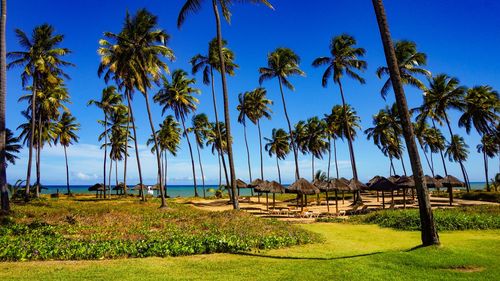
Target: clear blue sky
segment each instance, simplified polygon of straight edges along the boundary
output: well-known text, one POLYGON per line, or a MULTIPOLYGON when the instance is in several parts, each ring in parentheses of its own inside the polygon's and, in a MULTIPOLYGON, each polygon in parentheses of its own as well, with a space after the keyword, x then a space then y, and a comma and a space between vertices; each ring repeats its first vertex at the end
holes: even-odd
MULTIPOLYGON (((296 88, 295 92, 286 90, 287 103, 293 123, 314 116, 322 116, 340 101, 338 90, 332 83, 326 90, 320 86, 322 70, 312 68, 311 63, 314 58, 328 54, 328 45, 332 36, 344 33, 352 34, 367 51, 368 70, 363 74, 367 81, 363 86, 351 80, 344 81, 347 101, 354 106, 361 118, 363 130, 371 126, 372 116, 386 104, 379 94, 383 82, 376 77, 375 70, 385 62, 371 1, 333 0, 302 1, 294 0, 272 0, 275 11, 256 5, 234 5, 232 25, 223 23, 223 35, 236 55, 236 62, 241 66, 234 77, 228 79, 237 176, 246 180, 248 176, 242 128, 236 121, 237 94, 258 87, 258 68, 266 64, 266 53, 285 45, 300 54, 302 67, 308 77, 290 79, 296 88)), ((99 40, 105 31, 119 32, 126 11, 133 13, 143 6, 159 17, 160 25, 172 36, 170 44, 178 60, 169 64, 171 69, 183 68, 190 71, 189 60, 194 54, 207 52, 207 43, 216 35, 213 15, 208 0, 200 13, 189 17, 181 31, 176 28, 177 13, 184 1, 122 0, 97 1, 28 0, 24 1, 8 1, 7 40, 7 51, 20 50, 13 32, 16 27, 29 33, 37 24, 51 23, 58 33, 65 35, 64 45, 74 52, 67 58, 77 66, 66 70, 73 79, 67 82, 73 103, 68 106, 81 124, 80 143, 69 148, 72 183, 78 184, 94 183, 102 179, 102 154, 98 147, 97 135, 102 131, 96 120, 103 117, 101 111, 86 106, 88 99, 98 99, 105 83, 97 77, 98 56, 96 52, 99 40)), ((500 45, 500 2, 493 0, 446 0, 438 1, 386 0, 385 3, 393 39, 408 39, 417 42, 419 50, 428 54, 428 68, 434 73, 445 73, 458 77, 465 86, 488 84, 500 90, 500 57, 497 50, 500 45)), ((388 174, 388 160, 360 131, 354 144, 360 178, 366 180, 377 174, 388 174)), ((46 147, 42 152, 42 184, 61 184, 65 182, 63 151, 61 147, 46 147)), ((19 70, 10 70, 8 74, 7 126, 13 130, 24 120, 19 114, 27 105, 16 101, 23 93, 20 84, 19 70)), ((451 115, 456 132, 464 136, 470 148, 470 159, 466 164, 471 180, 484 181, 482 158, 475 150, 480 138, 474 131, 467 137, 464 130, 457 127, 458 114, 454 111, 451 115)), ((169 158, 169 183, 179 184, 190 183, 192 178, 187 145, 184 140, 178 158, 169 158)), ((276 80, 263 84, 268 90, 268 97, 275 101, 273 119, 262 121, 263 136, 269 136, 272 128, 285 128, 286 124, 276 80)), ((140 143, 144 144, 150 133, 143 97, 137 95, 134 101, 140 143)), ((207 148, 202 154, 207 183, 216 183, 218 176, 217 160, 207 148)), ((249 139, 254 177, 259 176, 258 140, 256 127, 249 125, 249 139)), ((149 149, 141 145, 145 178, 148 183, 154 182, 156 165, 149 149)), ((11 182, 24 177, 28 152, 24 149, 16 165, 8 167, 8 177, 11 182)), ((198 86, 202 91, 198 112, 206 112, 213 121, 213 115, 209 88, 198 82, 198 86)), ((338 142, 341 176, 352 177, 346 143, 338 142)), ((285 161, 281 161, 284 181, 288 183, 293 177, 293 157, 289 156, 285 161)), ((275 162, 265 154, 265 177, 270 180, 277 177, 275 162)), ((418 106, 422 100, 420 91, 406 87, 410 107, 418 106)), ((311 177, 310 156, 300 156, 301 174, 307 178, 311 177)), ((132 158, 129 173, 129 182, 137 182, 136 167, 132 158)), ((159 106, 153 105, 155 123, 160 123, 162 118, 159 106)), ((451 174, 460 175, 458 164, 449 163, 451 174)), ((498 172, 498 158, 490 161, 491 172, 498 172)), ((326 160, 318 160, 315 168, 326 170, 326 160)), ((439 159, 435 157, 437 173, 443 174, 439 159)), ((392 103, 394 99, 391 91, 387 103, 392 103)), ((422 155, 425 172, 429 172, 422 155)), ((398 162, 396 168, 402 173, 398 162)), ((217 90, 221 88, 217 79, 217 90)))

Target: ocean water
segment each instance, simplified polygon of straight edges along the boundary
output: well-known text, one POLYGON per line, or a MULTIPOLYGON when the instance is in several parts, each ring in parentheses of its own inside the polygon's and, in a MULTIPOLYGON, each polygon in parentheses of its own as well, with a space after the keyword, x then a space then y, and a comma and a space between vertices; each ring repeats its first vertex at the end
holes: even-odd
MULTIPOLYGON (((167 185, 167 195, 171 197, 194 197, 194 185, 167 185)), ((45 185, 41 191, 42 194, 62 193, 66 193, 67 189, 66 185, 45 185)), ((88 191, 88 188, 92 185, 70 185, 71 192, 75 194, 95 194, 95 191, 88 191)), ((208 189, 216 189, 219 187, 216 185, 205 185, 206 195, 209 196, 213 196, 213 193, 208 192, 208 189)), ((247 196, 251 195, 250 189, 240 189, 240 196, 247 196)), ((203 196, 203 187, 199 184, 197 189, 199 196, 203 196)), ((131 194, 139 194, 139 191, 130 190, 134 186, 129 186, 128 193, 131 194)), ((154 190, 154 195, 158 195, 158 190, 154 190)), ((116 191, 112 190, 112 194, 116 194, 116 191)), ((114 184, 110 187, 113 188, 114 184)))
MULTIPOLYGON (((194 185, 167 185, 167 195, 171 197, 190 197, 194 196, 194 185)), ((66 193, 67 190, 66 185, 47 185, 41 190, 42 194, 50 194, 55 193, 59 191, 59 193, 66 193)), ((71 185, 70 188, 72 193, 79 194, 95 194, 95 191, 88 191, 89 185, 71 185)), ((471 182, 471 190, 482 190, 485 186, 485 182, 471 182)), ((240 190, 240 196, 249 196, 251 193, 250 189, 246 188, 240 190)), ((216 189, 219 187, 216 185, 206 185, 205 190, 212 189, 216 189)), ((198 194, 203 197, 203 189, 201 185, 198 185, 198 194)), ((129 193, 138 194, 138 191, 134 191, 129 189, 129 193)), ((206 191, 207 196, 213 196, 213 193, 206 191)), ((154 194, 157 195, 159 191, 154 191, 154 194)), ((116 193, 116 191, 112 191, 112 195, 116 193)), ((130 189, 134 186, 129 186, 130 189)), ((464 188, 457 188, 460 189, 466 189, 464 188)), ((112 184, 112 188, 114 187, 112 184)))

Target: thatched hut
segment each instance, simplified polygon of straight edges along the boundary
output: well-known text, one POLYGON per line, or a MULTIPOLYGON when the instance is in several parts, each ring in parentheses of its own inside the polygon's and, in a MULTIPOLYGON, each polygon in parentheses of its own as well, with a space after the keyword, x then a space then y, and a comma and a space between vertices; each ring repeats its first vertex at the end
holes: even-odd
POLYGON ((253 192, 254 191, 258 192, 257 193, 258 197, 258 201, 260 204, 260 197, 261 193, 256 190, 255 190, 255 186, 256 187, 261 184, 265 181, 259 178, 257 178, 247 185, 247 187, 252 188, 252 194, 253 192))
POLYGON ((345 191, 349 191, 350 189, 349 185, 347 184, 343 181, 339 179, 334 178, 329 181, 327 187, 323 189, 319 189, 326 192, 327 210, 329 213, 329 207, 328 192, 330 191, 334 191, 335 193, 335 201, 336 213, 338 213, 338 191, 341 191, 343 200, 344 202, 344 193, 345 191))
POLYGON ((285 189, 284 186, 279 183, 275 181, 271 181, 269 182, 265 182, 261 190, 263 190, 262 192, 266 193, 266 207, 268 210, 268 197, 269 193, 272 193, 273 195, 273 208, 275 208, 275 194, 278 193, 285 193, 285 189))
POLYGON ((425 175, 424 177, 424 181, 426 184, 427 188, 434 188, 438 189, 442 187, 443 187, 442 183, 438 180, 437 179, 432 177, 428 175, 425 175))
POLYGON ((387 178, 389 181, 390 181, 395 183, 400 177, 399 175, 394 175, 387 178))
POLYGON ((465 187, 465 183, 461 181, 457 178, 451 175, 448 175, 443 178, 439 179, 439 181, 442 185, 448 189, 449 195, 449 201, 450 207, 453 203, 453 187, 465 187))
POLYGON ((404 207, 406 207, 406 189, 409 188, 412 190, 412 198, 414 201, 414 195, 415 183, 412 176, 408 177, 409 176, 402 176, 395 182, 403 191, 403 195, 404 207))
MULTIPOLYGON (((288 187, 288 192, 293 193, 295 193, 299 195, 302 201, 301 208, 303 211, 303 205, 304 197, 305 195, 306 204, 307 206, 307 195, 312 195, 320 193, 320 190, 315 186, 303 178, 301 178, 288 187)), ((297 199, 297 205, 298 203, 298 197, 297 199)))
POLYGON ((123 194, 124 194, 125 186, 123 182, 120 183, 114 186, 112 190, 116 191, 116 195, 123 194))

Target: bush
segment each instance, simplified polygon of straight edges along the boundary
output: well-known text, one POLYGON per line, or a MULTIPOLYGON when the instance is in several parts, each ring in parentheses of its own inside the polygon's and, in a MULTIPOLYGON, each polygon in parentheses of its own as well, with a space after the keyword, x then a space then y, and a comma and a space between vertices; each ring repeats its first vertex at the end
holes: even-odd
MULTIPOLYGON (((437 209, 433 212, 437 227, 439 231, 468 230, 500 229, 500 206, 475 206, 473 207, 465 207, 441 209, 437 209)), ((366 215, 354 216, 345 221, 348 223, 362 223, 377 224, 383 227, 387 227, 402 230, 407 230, 411 231, 420 230, 420 221, 418 209, 408 209, 404 210, 400 209, 398 210, 386 210, 373 212, 366 215)))
MULTIPOLYGON (((500 192, 490 192, 478 190, 474 190, 469 192, 462 191, 458 192, 454 192, 454 197, 460 199, 469 200, 484 201, 491 202, 500 203, 500 192)), ((444 192, 439 192, 438 194, 435 190, 432 194, 432 195, 438 197, 448 198, 448 193, 444 192)))
POLYGON ((244 212, 233 211, 215 212, 207 212, 190 207, 171 203, 168 210, 157 210, 158 202, 139 203, 133 199, 129 201, 125 200, 114 201, 87 201, 83 202, 70 200, 42 201, 22 206, 14 206, 14 217, 3 217, 0 226, 0 261, 40 260, 80 260, 128 257, 158 257, 216 253, 231 253, 256 249, 271 249, 319 241, 318 236, 288 223, 258 218, 244 212))

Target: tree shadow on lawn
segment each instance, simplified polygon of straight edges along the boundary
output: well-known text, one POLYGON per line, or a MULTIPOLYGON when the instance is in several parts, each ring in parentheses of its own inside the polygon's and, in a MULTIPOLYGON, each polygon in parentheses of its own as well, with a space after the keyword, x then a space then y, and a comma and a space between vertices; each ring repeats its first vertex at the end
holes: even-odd
POLYGON ((353 258, 370 256, 375 255, 381 254, 384 252, 378 251, 376 252, 375 252, 363 254, 344 256, 327 258, 317 257, 305 257, 283 256, 277 256, 260 254, 256 253, 252 253, 242 252, 236 253, 236 255, 248 256, 275 259, 297 260, 336 260, 349 259, 353 258))

